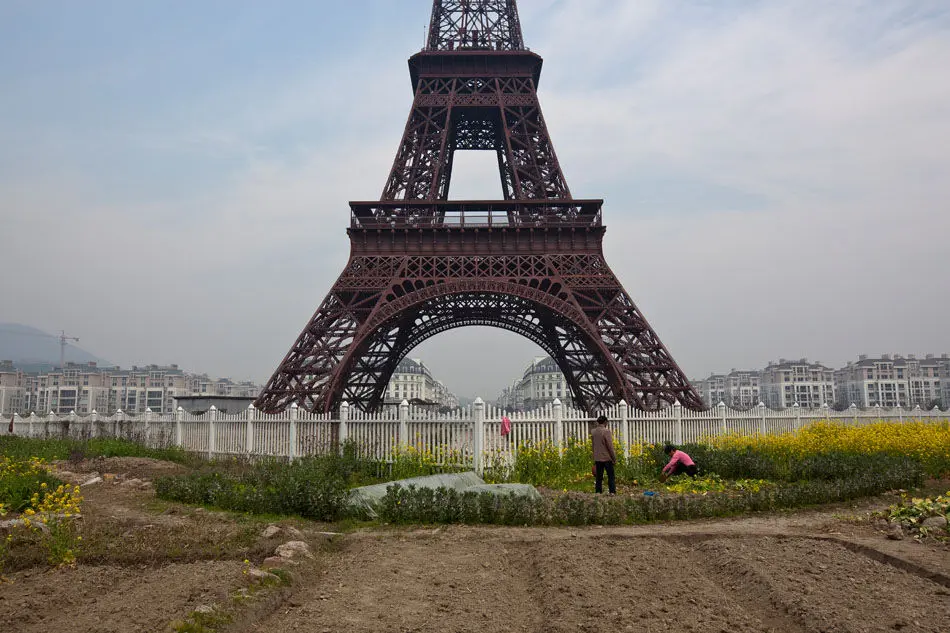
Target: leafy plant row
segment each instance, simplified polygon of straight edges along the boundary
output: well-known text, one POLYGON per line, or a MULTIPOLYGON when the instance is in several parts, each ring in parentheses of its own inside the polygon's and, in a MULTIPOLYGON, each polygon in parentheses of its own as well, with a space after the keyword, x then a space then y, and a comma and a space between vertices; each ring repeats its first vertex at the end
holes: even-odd
POLYGON ((703 495, 607 496, 567 492, 544 496, 540 499, 510 495, 498 496, 487 493, 462 492, 443 488, 436 490, 396 485, 390 486, 379 510, 380 519, 392 523, 446 523, 524 525, 613 525, 736 515, 747 512, 801 507, 866 497, 897 488, 919 486, 925 474, 915 462, 907 460, 888 469, 847 478, 789 482, 736 493, 703 495))

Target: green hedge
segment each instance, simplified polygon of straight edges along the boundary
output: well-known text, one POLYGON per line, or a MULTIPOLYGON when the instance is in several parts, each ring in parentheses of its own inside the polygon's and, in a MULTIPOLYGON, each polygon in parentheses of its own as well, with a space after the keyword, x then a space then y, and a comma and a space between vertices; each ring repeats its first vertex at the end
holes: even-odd
POLYGON ((881 472, 866 472, 848 478, 801 481, 765 487, 756 492, 710 494, 705 495, 609 496, 578 493, 559 493, 537 499, 440 489, 435 490, 394 485, 389 487, 379 509, 380 520, 392 523, 446 523, 524 525, 612 525, 736 515, 746 512, 800 507, 842 501, 874 495, 893 489, 920 486, 925 473, 915 461, 906 460, 881 472))
POLYGON ((345 514, 348 480, 352 474, 343 458, 330 455, 302 459, 289 463, 283 460, 268 460, 252 463, 241 463, 231 467, 229 472, 199 472, 187 475, 158 478, 154 483, 157 496, 164 499, 193 504, 212 506, 228 510, 258 514, 287 514, 328 521, 339 519, 345 514))

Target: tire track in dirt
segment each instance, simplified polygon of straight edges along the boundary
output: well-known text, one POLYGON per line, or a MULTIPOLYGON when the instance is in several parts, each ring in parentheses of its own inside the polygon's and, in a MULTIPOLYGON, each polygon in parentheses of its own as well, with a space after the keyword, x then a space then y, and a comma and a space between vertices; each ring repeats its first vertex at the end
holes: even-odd
POLYGON ((938 633, 950 630, 950 601, 941 585, 851 551, 840 544, 825 540, 802 538, 761 537, 741 539, 709 539, 690 545, 691 555, 707 575, 721 578, 723 583, 733 587, 738 595, 759 595, 773 605, 777 614, 785 614, 804 631, 828 633, 861 633, 897 630, 914 633, 938 633))

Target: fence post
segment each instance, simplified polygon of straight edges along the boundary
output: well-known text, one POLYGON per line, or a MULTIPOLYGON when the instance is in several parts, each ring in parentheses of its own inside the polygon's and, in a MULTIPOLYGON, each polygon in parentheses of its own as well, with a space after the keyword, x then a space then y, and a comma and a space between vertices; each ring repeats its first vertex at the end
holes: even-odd
POLYGON ((299 405, 295 402, 290 406, 289 417, 289 442, 288 457, 290 462, 293 462, 296 456, 296 447, 297 421, 299 413, 299 405))
POLYGON ((760 417, 759 424, 759 434, 763 436, 766 435, 766 406, 764 402, 760 401, 759 406, 760 417))
POLYGON ((883 419, 882 410, 880 403, 878 403, 874 406, 875 414, 875 421, 880 423, 883 419))
POLYGON ((830 408, 827 403, 823 403, 820 407, 822 411, 822 416, 824 420, 830 422, 830 408))
POLYGON ((34 434, 35 412, 31 411, 29 418, 29 426, 28 437, 33 438, 34 434))
POLYGON ((851 413, 852 417, 852 422, 855 427, 858 423, 858 411, 856 403, 851 403, 849 409, 851 413))
POLYGON ((90 423, 92 427, 93 431, 92 433, 93 437, 99 437, 100 431, 98 421, 98 413, 94 408, 90 414, 90 423))
POLYGON ((719 409, 721 420, 721 431, 722 435, 726 435, 728 433, 727 426, 727 409, 726 405, 724 401, 720 400, 717 406, 719 409))
POLYGON ((149 406, 145 409, 144 419, 145 417, 144 425, 144 429, 145 443, 147 447, 150 443, 150 426, 152 413, 153 413, 149 406))
POLYGON ((473 404, 473 469, 477 475, 481 476, 483 472, 483 454, 485 405, 483 400, 477 396, 473 404))
POLYGON ((13 427, 10 433, 16 434, 17 426, 22 424, 22 417, 18 413, 14 412, 12 418, 13 416, 13 427))
POLYGON ((800 403, 796 402, 793 405, 793 410, 794 408, 796 418, 795 425, 795 429, 799 431, 802 427, 801 408, 800 403))
MULTIPOLYGON (((51 433, 50 424, 52 422, 56 422, 59 420, 53 410, 50 410, 46 418, 45 425, 45 437, 49 438, 51 433)), ((61 426, 59 436, 62 437, 62 428, 61 426)))
POLYGON ((213 459, 213 455, 215 451, 215 423, 217 416, 217 409, 213 404, 209 410, 209 421, 208 425, 209 429, 208 442, 208 456, 209 460, 213 459))
MULTIPOLYGON (((119 422, 122 417, 121 410, 117 410, 112 423, 112 437, 116 439, 119 435, 119 422)), ((134 416, 134 410, 133 412, 133 418, 134 416)))
POLYGON ((563 448, 564 444, 563 408, 562 403, 559 398, 555 398, 553 402, 553 412, 555 425, 554 432, 555 443, 559 450, 563 448))
POLYGON ((898 414, 900 423, 903 423, 903 408, 902 406, 899 402, 897 405, 898 414))
POLYGON ((632 452, 631 448, 629 427, 628 410, 628 406, 624 399, 618 403, 618 409, 620 420, 621 440, 625 457, 629 458, 632 452))
POLYGON ((176 418, 175 423, 175 445, 183 448, 182 437, 182 422, 184 410, 180 405, 176 410, 175 414, 176 418))
MULTIPOLYGON (((74 409, 69 412, 69 432, 71 436, 76 432, 76 428, 77 416, 76 412, 74 409)), ((80 436, 81 439, 81 433, 80 436)))
POLYGON ((675 418, 675 438, 674 440, 677 445, 682 445, 683 441, 683 430, 682 411, 683 407, 678 400, 673 406, 675 418))
POLYGON ((915 406, 913 416, 914 414, 914 421, 916 422, 920 422, 921 420, 920 418, 922 414, 922 410, 919 404, 915 406))
POLYGON ((342 455, 343 445, 348 440, 348 419, 349 407, 348 402, 343 401, 340 406, 340 414, 338 439, 339 443, 339 450, 342 455))
POLYGON ((408 427, 408 421, 410 405, 406 399, 403 399, 399 406, 398 412, 399 422, 399 432, 397 446, 401 446, 405 447, 409 446, 410 442, 408 427))
POLYGON ((245 453, 250 456, 253 452, 253 440, 254 436, 253 427, 253 423, 255 415, 255 409, 253 404, 249 404, 246 410, 246 425, 245 448, 245 453))

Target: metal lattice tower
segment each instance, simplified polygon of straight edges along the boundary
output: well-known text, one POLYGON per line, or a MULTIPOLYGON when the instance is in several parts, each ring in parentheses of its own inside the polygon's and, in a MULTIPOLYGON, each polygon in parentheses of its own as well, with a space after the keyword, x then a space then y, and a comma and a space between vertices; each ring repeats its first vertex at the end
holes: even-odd
POLYGON ((256 404, 263 411, 279 411, 295 402, 309 411, 331 412, 344 400, 363 411, 380 407, 386 387, 400 360, 422 341, 446 330, 471 325, 492 326, 516 332, 534 341, 559 364, 577 405, 591 412, 623 399, 636 408, 654 410, 678 401, 690 409, 703 409, 704 404, 603 258, 602 200, 573 200, 550 139, 536 92, 543 59, 525 48, 515 0, 435 0, 426 48, 409 59, 414 101, 393 166, 379 201, 351 202, 350 257, 345 269, 266 386, 256 404), (503 199, 488 201, 449 201, 453 156, 458 149, 496 152, 503 199))

